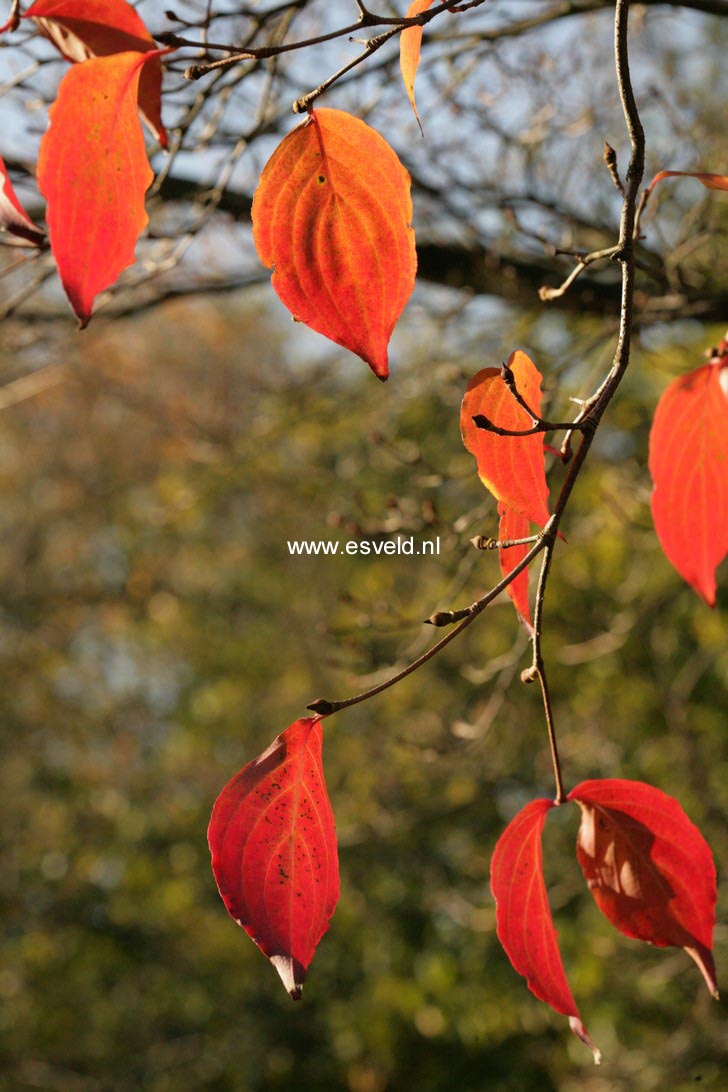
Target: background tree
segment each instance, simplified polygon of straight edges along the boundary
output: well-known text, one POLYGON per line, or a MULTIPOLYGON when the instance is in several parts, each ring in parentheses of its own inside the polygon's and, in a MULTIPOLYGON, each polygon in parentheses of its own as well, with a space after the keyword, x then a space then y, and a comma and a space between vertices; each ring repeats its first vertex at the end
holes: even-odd
MULTIPOLYGON (((621 1088, 720 1087, 721 1027, 681 953, 655 955, 617 937, 586 898, 577 868, 552 875, 551 898, 575 989, 606 1056, 604 1075, 573 1069, 554 1021, 525 991, 498 948, 486 889, 489 853, 504 822, 529 798, 552 790, 537 698, 516 685, 526 643, 507 605, 413 679, 332 723, 328 776, 337 811, 346 894, 320 955, 304 1013, 291 1011, 254 951, 232 932, 210 883, 202 834, 216 790, 308 696, 351 689, 425 647, 423 608, 446 607, 493 582, 496 560, 467 546, 472 533, 495 531, 495 519, 457 437, 457 410, 467 378, 517 344, 527 344, 547 375, 553 404, 589 391, 613 349, 615 298, 610 269, 581 276, 572 291, 544 305, 535 289, 568 273, 545 247, 588 250, 613 242, 619 198, 600 160, 602 139, 623 146, 611 80, 611 10, 514 22, 509 4, 434 22, 417 90, 428 143, 421 146, 385 49, 342 80, 334 97, 387 131, 416 178, 418 212, 431 234, 419 248, 422 283, 395 341, 396 382, 385 391, 306 331, 281 328, 268 292, 150 309, 165 296, 231 288, 260 278, 243 228, 255 179, 293 100, 311 88, 327 65, 320 52, 294 53, 167 88, 180 113, 157 194, 156 219, 141 262, 108 301, 106 314, 134 313, 128 324, 98 321, 76 342, 43 257, 7 260, 4 406, 4 569, 5 899, 6 1087, 108 1088, 221 1088, 441 1088, 457 1079, 466 1087, 621 1088), (286 540, 398 533, 443 539, 439 559, 290 558, 286 540), (231 238, 229 216, 241 219, 240 240, 231 238)), ((603 426, 569 513, 567 550, 554 572, 547 640, 561 749, 571 777, 619 774, 669 786, 723 858, 725 631, 660 558, 647 507, 646 430, 659 391, 724 333, 725 204, 690 182, 663 193, 640 259, 635 367, 603 426)), ((634 46, 655 167, 717 168, 722 20, 683 7, 647 10, 634 46)), ((329 29, 325 6, 307 3, 224 23, 229 40, 258 46, 329 29)), ((6 163, 32 156, 15 109, 8 108, 6 163)), ((18 73, 13 86, 51 95, 58 64, 18 73)), ((548 836, 567 845, 575 833, 566 815, 548 836)), ((199 5, 176 11, 204 23, 199 5)), ((52 55, 35 37, 26 49, 52 55)))

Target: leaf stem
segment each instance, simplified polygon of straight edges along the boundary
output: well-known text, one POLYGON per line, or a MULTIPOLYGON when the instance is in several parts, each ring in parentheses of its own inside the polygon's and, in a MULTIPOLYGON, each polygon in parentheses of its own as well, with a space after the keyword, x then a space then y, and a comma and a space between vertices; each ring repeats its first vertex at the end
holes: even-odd
POLYGON ((583 431, 586 426, 583 420, 575 422, 551 422, 536 417, 531 428, 520 430, 509 429, 497 425, 485 415, 477 414, 472 417, 473 422, 478 429, 492 433, 499 436, 508 437, 524 437, 540 433, 556 431, 583 431))

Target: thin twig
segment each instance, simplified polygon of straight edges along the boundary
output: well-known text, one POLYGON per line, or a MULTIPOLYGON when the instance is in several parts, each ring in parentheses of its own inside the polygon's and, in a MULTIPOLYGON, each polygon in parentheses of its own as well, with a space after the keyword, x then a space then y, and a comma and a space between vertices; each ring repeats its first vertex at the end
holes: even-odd
POLYGON ((472 546, 476 549, 482 551, 487 550, 506 549, 520 545, 529 545, 537 541, 542 535, 538 534, 525 537, 506 540, 500 540, 490 537, 481 535, 477 535, 469 540, 472 546))
POLYGON ((392 28, 366 41, 362 52, 326 79, 313 90, 296 100, 292 106, 293 113, 299 114, 309 111, 314 101, 326 91, 344 75, 361 64, 377 51, 388 41, 400 32, 400 28, 392 28))
POLYGON ((539 288, 539 298, 544 302, 553 300, 564 295, 583 271, 595 262, 607 258, 612 259, 618 256, 620 249, 619 244, 581 255, 577 264, 559 287, 543 286, 539 288))
POLYGON ((0 386, 0 411, 32 398, 66 379, 69 373, 68 364, 56 362, 41 368, 27 375, 0 386))
MULTIPOLYGON (((589 417, 593 427, 583 435, 557 503, 553 518, 556 527, 587 454, 604 411, 614 395, 629 363, 631 342, 635 267, 634 252, 634 231, 636 216, 637 197, 644 170, 645 139, 631 83, 628 50, 628 28, 629 0, 617 0, 615 12, 615 58, 619 91, 632 151, 627 173, 620 225, 620 237, 616 252, 622 268, 622 298, 618 341, 610 372, 594 397, 584 404, 581 412, 589 417)), ((541 643, 545 593, 552 560, 555 539, 549 538, 546 542, 539 578, 534 610, 533 657, 531 668, 521 677, 528 683, 538 677, 541 687, 555 779, 557 805, 566 802, 560 760, 541 643)))
MULTIPOLYGON (((216 61, 192 65, 183 73, 187 79, 196 80, 211 71, 228 68, 248 58, 266 59, 285 53, 310 47, 353 34, 365 27, 387 26, 391 29, 364 42, 365 49, 356 63, 373 53, 392 37, 409 27, 424 26, 445 11, 463 12, 479 6, 486 0, 467 0, 463 3, 453 0, 448 1, 412 17, 387 17, 367 13, 367 17, 363 19, 361 7, 359 20, 331 32, 306 39, 272 46, 237 48, 217 44, 194 42, 182 39, 170 32, 157 36, 157 40, 170 45, 231 51, 231 56, 216 61)), ((355 65, 350 64, 335 75, 337 79, 355 65)), ((326 88, 335 81, 332 76, 326 83, 326 88)), ((296 112, 306 112, 304 106, 296 112)), ((317 96, 312 91, 311 100, 317 96)))

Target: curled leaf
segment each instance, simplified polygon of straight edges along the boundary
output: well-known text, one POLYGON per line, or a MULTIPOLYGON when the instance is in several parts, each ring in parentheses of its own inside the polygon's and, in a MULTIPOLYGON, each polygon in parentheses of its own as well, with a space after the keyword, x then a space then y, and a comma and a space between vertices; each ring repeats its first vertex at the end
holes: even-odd
POLYGON ((263 264, 273 268, 272 286, 295 319, 362 357, 382 381, 388 377, 388 343, 395 325, 414 287, 416 260, 409 175, 388 143, 364 122, 340 110, 320 109, 285 137, 265 167, 252 206, 254 243, 263 264))
MULTIPOLYGON (((476 457, 479 478, 499 502, 542 528, 548 520, 548 486, 546 481, 543 433, 515 437, 498 435, 476 426, 472 418, 483 415, 495 426, 513 431, 528 430, 532 425, 532 419, 514 397, 497 368, 485 368, 469 382, 462 404, 460 419, 462 440, 467 450, 476 457)), ((541 374, 525 352, 517 350, 509 357, 508 366, 513 374, 517 391, 537 416, 541 408, 541 374)))
POLYGON ((568 799, 576 801, 582 812, 577 844, 577 856, 586 880, 599 909, 625 935, 658 946, 682 946, 698 965, 712 995, 718 997, 712 946, 716 898, 716 873, 711 851, 697 827, 690 821, 676 800, 655 787, 639 782, 617 779, 584 781, 570 792, 568 799))
POLYGON ((585 1030, 566 978, 547 896, 543 872, 542 833, 548 811, 554 806, 552 801, 540 799, 527 804, 507 826, 497 843, 491 863, 491 889, 496 902, 497 935, 514 969, 525 977, 529 988, 534 995, 568 1018, 571 1031, 591 1049, 596 1063, 600 1063, 601 1055, 585 1030))
MULTIPOLYGON (((422 128, 415 101, 414 84, 417 69, 419 65, 423 30, 421 26, 406 27, 400 34, 400 64, 403 81, 411 104, 421 132, 422 128)), ((431 7, 433 0, 413 0, 406 13, 406 18, 411 18, 420 14, 431 7)))
POLYGON ((0 230, 6 231, 19 240, 15 245, 22 245, 27 244, 39 246, 45 244, 45 233, 33 223, 23 208, 18 199, 8 175, 5 163, 0 156, 0 230))
POLYGON ((214 805, 208 831, 214 876, 227 910, 274 965, 292 999, 299 999, 306 973, 320 939, 327 930, 339 896, 338 858, 334 821, 323 774, 320 716, 296 720, 256 759, 249 763, 227 784, 214 805))
POLYGON ((712 173, 676 171, 667 170, 658 172, 653 179, 646 192, 651 193, 657 184, 664 179, 670 177, 688 177, 695 178, 701 182, 706 188, 721 190, 728 190, 728 176, 712 173))
POLYGON ((673 381, 659 400, 650 434, 649 467, 654 484, 652 511, 656 531, 666 557, 709 606, 714 606, 716 599, 715 570, 728 551, 728 396, 723 385, 727 374, 725 357, 720 357, 673 381))
POLYGON ((142 70, 138 91, 139 108, 146 123, 165 149, 168 144, 168 136, 161 119, 162 70, 159 50, 142 20, 133 7, 124 0, 36 0, 22 17, 34 20, 37 26, 67 60, 77 63, 90 59, 130 51, 155 53, 142 70))
POLYGON ((144 195, 154 177, 148 161, 136 104, 140 71, 152 55, 128 52, 84 62, 69 69, 60 85, 57 98, 50 110, 50 125, 41 142, 38 163, 38 185, 47 200, 47 218, 50 242, 64 289, 83 327, 89 322, 95 296, 115 281, 121 271, 134 262, 136 241, 147 220, 144 195))

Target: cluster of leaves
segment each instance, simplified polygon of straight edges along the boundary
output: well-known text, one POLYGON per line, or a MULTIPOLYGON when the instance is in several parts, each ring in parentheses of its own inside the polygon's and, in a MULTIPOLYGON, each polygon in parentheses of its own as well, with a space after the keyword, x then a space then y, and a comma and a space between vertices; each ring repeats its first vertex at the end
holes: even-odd
MULTIPOLYGON (((298 999, 317 945, 328 928, 339 894, 338 860, 333 816, 323 773, 321 716, 296 721, 226 785, 215 806, 208 833, 214 873, 227 910, 274 964, 292 998, 298 999)), ((712 948, 716 895, 716 870, 708 844, 674 798, 646 783, 604 778, 579 784, 566 799, 579 805, 582 816, 576 851, 586 882, 603 914, 625 935, 661 947, 684 947, 698 965, 713 996, 718 996, 712 948)), ((480 479, 498 500, 501 536, 516 532, 525 537, 532 522, 542 527, 549 521, 543 432, 518 435, 531 420, 525 404, 540 414, 541 375, 525 352, 511 355, 506 368, 481 370, 467 387, 460 422, 465 445, 476 457, 480 479), (497 436, 492 426, 517 435, 497 436), (515 381, 519 400, 511 392, 515 381), (480 418, 488 427, 476 427, 480 418)), ((495 847, 491 867, 491 888, 497 903, 498 936, 515 969, 525 977, 532 993, 569 1018, 570 1027, 600 1061, 600 1053, 585 1030, 565 976, 547 898, 543 872, 541 837, 546 818, 555 801, 537 800, 527 805, 509 824, 495 847)), ((503 541, 499 548, 503 575, 517 573, 508 589, 521 620, 531 629, 525 545, 503 541)))
MULTIPOLYGON (((232 778, 215 803, 208 833, 214 873, 227 910, 273 963, 291 997, 299 1000, 306 973, 319 942, 327 930, 339 896, 339 872, 334 820, 323 773, 321 717, 316 716, 293 722, 263 753, 232 778)), ((712 952, 717 876, 708 844, 674 799, 647 784, 616 779, 580 783, 567 797, 582 809, 576 851, 585 879, 601 911, 623 934, 659 946, 683 946, 700 967, 711 994, 718 996, 712 952)), ((532 992, 568 1018, 573 1032, 591 1048, 598 1063, 601 1054, 586 1032, 564 973, 544 884, 541 839, 545 818, 555 802, 544 799, 531 802, 512 820, 497 843, 491 865, 491 888, 497 903, 498 935, 515 969, 525 977, 532 992)))
MULTIPOLYGON (((252 208, 254 240, 263 264, 273 268, 273 287, 296 319, 361 357, 382 381, 389 376, 388 342, 414 287, 416 262, 409 175, 390 145, 365 122, 345 112, 309 107, 309 118, 283 140, 263 171, 252 208)), ((38 0, 25 13, 73 65, 61 83, 39 154, 38 185, 47 202, 48 239, 64 289, 83 328, 90 321, 95 298, 133 262, 137 239, 147 223, 144 197, 153 179, 141 124, 142 116, 163 148, 168 141, 161 119, 162 51, 125 0, 99 0, 95 4, 38 0)), ((335 908, 339 890, 336 836, 321 763, 322 714, 296 721, 228 784, 215 805, 209 831, 214 873, 227 908, 275 965, 291 997, 299 998, 306 971, 335 908)), ((582 783, 567 796, 583 810, 577 852, 585 878, 603 912, 622 932, 660 946, 684 946, 699 965, 712 992, 717 992, 711 953, 716 877, 709 848, 674 800, 649 785, 615 780, 582 783)), ((716 603, 715 569, 728 551, 728 483, 724 472, 728 449, 728 342, 721 343, 706 364, 671 384, 658 405, 650 440, 654 524, 667 557, 710 606, 716 603)), ((551 429, 541 420, 541 375, 524 352, 515 351, 504 369, 484 368, 469 383, 460 415, 464 445, 476 457, 479 476, 498 501, 500 566, 517 613, 534 635, 528 592, 528 561, 531 523, 543 530, 549 523, 544 434, 551 429)), ((591 1046, 565 979, 543 883, 540 838, 551 801, 538 800, 527 806, 510 824, 495 849, 491 877, 498 908, 498 933, 506 951, 535 994, 569 1017, 573 1030, 591 1046)), ((24 244, 43 246, 46 235, 25 215, 2 165, 1 225, 24 244)), ((412 107, 422 28, 409 27, 401 35, 402 74, 412 107)), ((726 176, 696 174, 708 188, 728 189, 726 176)), ((407 15, 422 14, 431 3, 415 0, 407 15)), ((682 171, 658 173, 645 195, 662 179, 682 171)))

